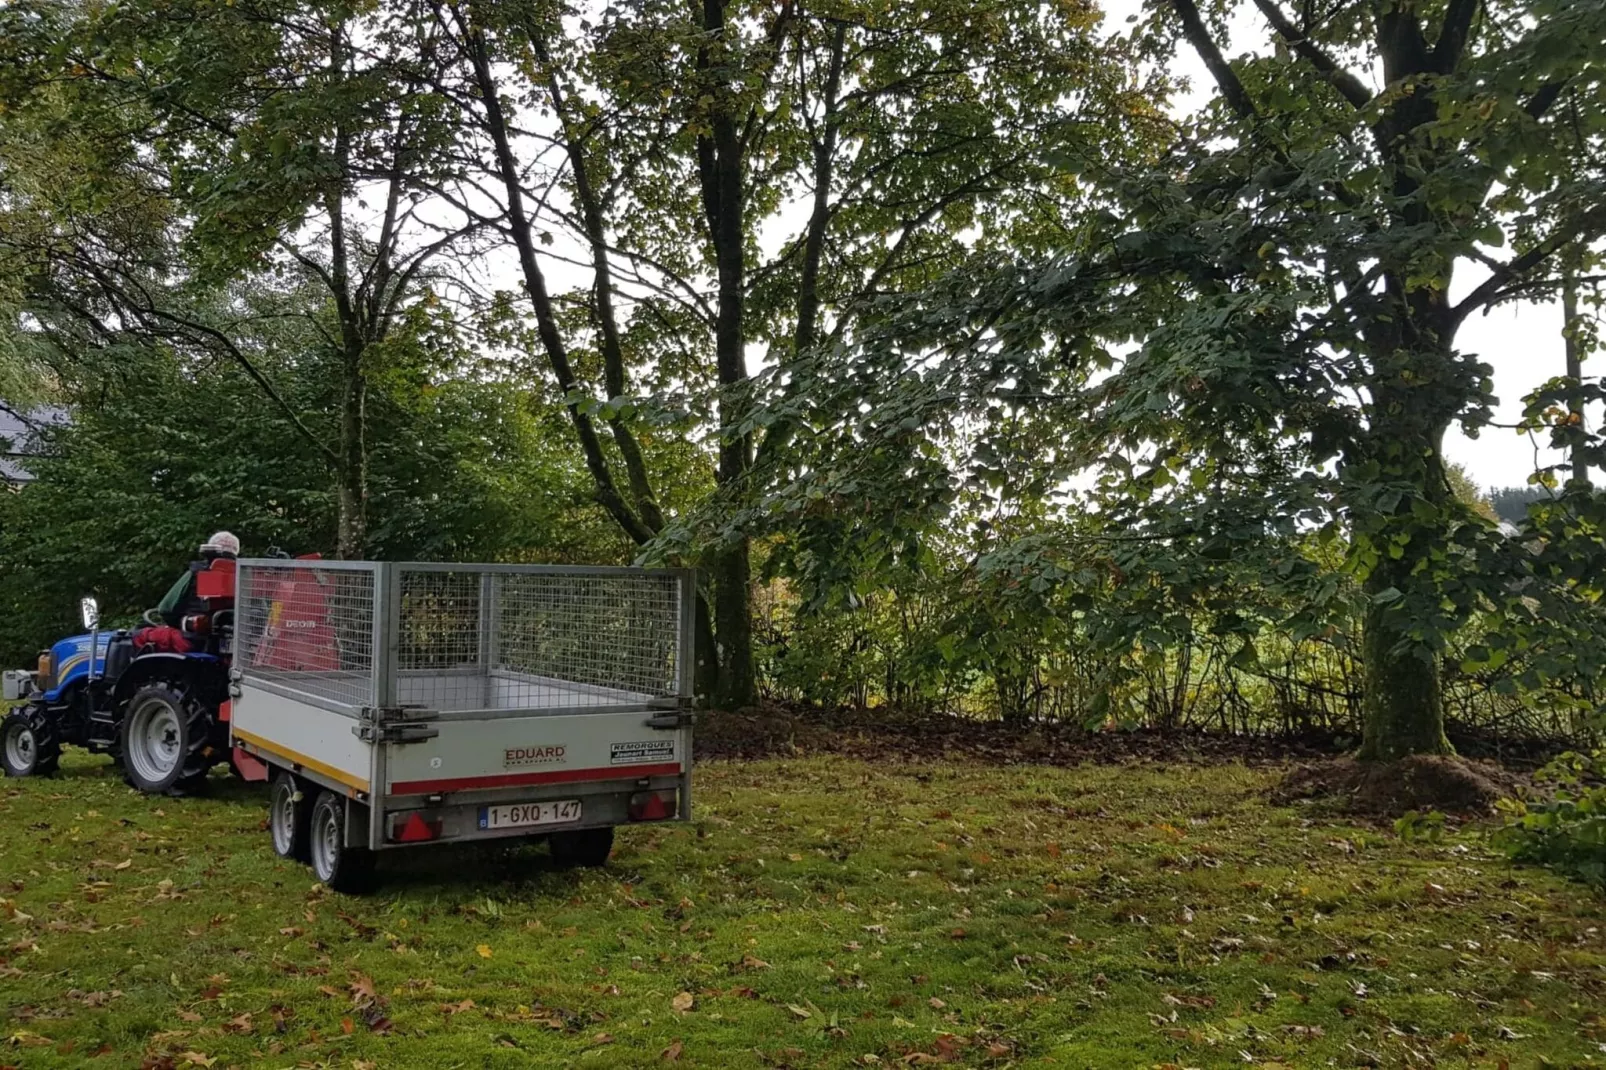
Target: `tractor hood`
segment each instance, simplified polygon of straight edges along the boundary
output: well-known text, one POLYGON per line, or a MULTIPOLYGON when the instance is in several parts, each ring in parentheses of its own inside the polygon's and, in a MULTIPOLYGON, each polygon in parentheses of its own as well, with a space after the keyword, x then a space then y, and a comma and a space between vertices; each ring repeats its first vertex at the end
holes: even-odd
POLYGON ((58 701, 64 691, 89 676, 91 643, 94 642, 94 670, 97 676, 104 672, 106 652, 113 636, 112 631, 102 631, 97 635, 85 634, 63 638, 51 647, 51 675, 48 681, 40 680, 46 701, 58 701))

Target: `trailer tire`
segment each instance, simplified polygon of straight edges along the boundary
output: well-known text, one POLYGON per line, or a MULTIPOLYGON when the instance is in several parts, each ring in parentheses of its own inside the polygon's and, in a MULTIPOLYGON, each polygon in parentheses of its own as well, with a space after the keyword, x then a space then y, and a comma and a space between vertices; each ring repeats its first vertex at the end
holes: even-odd
POLYGON ((59 769, 61 749, 55 726, 42 706, 34 705, 15 710, 0 720, 0 763, 6 776, 17 777, 54 775, 59 769))
POLYGON ((614 836, 614 827, 605 827, 550 833, 549 846, 553 860, 560 868, 587 867, 599 867, 605 865, 611 853, 614 836))
POLYGON ((305 863, 310 861, 309 841, 312 798, 304 789, 301 781, 288 771, 280 770, 274 778, 270 790, 269 828, 275 851, 281 857, 305 863))
POLYGON ((126 704, 119 728, 119 754, 126 783, 143 793, 181 796, 196 793, 202 789, 212 763, 210 755, 211 715, 204 705, 190 697, 182 686, 167 681, 157 681, 135 692, 126 704))
POLYGON ((309 818, 310 831, 309 840, 310 863, 316 878, 331 890, 351 894, 359 894, 372 888, 374 856, 370 849, 345 846, 346 806, 345 799, 325 789, 319 793, 309 818))

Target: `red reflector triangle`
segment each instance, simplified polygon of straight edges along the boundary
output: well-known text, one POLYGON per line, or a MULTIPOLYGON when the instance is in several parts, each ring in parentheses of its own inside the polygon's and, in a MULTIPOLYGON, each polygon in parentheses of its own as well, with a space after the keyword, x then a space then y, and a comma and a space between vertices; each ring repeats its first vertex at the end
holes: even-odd
POLYGON ((436 827, 425 821, 420 814, 415 812, 408 819, 404 824, 397 838, 402 842, 411 842, 434 839, 437 834, 436 827))

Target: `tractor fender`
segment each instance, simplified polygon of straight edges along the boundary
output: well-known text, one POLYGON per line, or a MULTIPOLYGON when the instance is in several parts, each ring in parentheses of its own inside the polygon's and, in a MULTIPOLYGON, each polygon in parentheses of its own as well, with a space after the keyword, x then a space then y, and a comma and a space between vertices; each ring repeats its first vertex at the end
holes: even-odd
POLYGON ((141 655, 135 658, 114 684, 113 706, 120 709, 134 693, 154 679, 187 680, 200 684, 203 690, 203 699, 210 702, 221 701, 226 695, 226 672, 218 661, 210 658, 201 658, 175 653, 161 652, 141 655))

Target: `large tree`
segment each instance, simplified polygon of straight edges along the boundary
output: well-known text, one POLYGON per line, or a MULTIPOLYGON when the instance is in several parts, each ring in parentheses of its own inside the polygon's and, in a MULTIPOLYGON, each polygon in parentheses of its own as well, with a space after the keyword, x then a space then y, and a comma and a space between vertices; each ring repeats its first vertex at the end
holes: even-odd
MULTIPOLYGON (((1442 440, 1453 423, 1475 430, 1489 421, 1493 385, 1470 326, 1488 308, 1557 290, 1563 267, 1592 262, 1606 223, 1606 3, 1371 0, 1310 5, 1158 0, 1138 35, 1152 46, 1194 49, 1215 81, 1213 101, 1184 125, 1159 168, 1117 168, 1093 155, 1067 164, 1108 192, 1110 204, 1051 260, 990 256, 932 291, 886 329, 861 332, 849 360, 821 357, 809 373, 810 390, 775 407, 817 430, 809 454, 776 472, 773 503, 807 516, 848 489, 873 488, 876 497, 855 527, 868 535, 949 515, 960 484, 985 488, 1002 512, 1035 497, 1072 501, 1106 521, 1105 534, 1062 551, 1061 565, 1115 575, 1113 592, 1087 611, 1127 617, 1114 642, 1169 642, 1207 618, 1244 639, 1268 624, 1299 636, 1336 634, 1347 589, 1289 540, 1304 532, 1342 550, 1362 593, 1366 759, 1446 751, 1440 662, 1449 637, 1476 611, 1507 606, 1533 569, 1454 493, 1442 440), (1268 42, 1256 52, 1229 59, 1224 28, 1247 23, 1268 42)), ((817 559, 855 533, 840 511, 819 523, 817 559)))
MULTIPOLYGON (((362 18, 340 5, 258 2, 220 7, 198 2, 81 7, 44 2, 14 5, 9 11, 0 178, 7 196, 0 222, 0 258, 24 281, 10 338, 84 332, 103 341, 137 331, 147 340, 233 361, 288 418, 294 441, 328 468, 339 501, 336 549, 342 557, 361 557, 368 548, 368 392, 384 371, 386 342, 414 305, 453 292, 443 261, 466 250, 478 221, 439 225, 422 205, 423 194, 452 169, 441 109, 404 91, 437 60, 430 36, 401 18, 362 18), (269 313, 313 325, 332 356, 341 386, 332 428, 293 408, 261 366, 256 318, 269 313), (275 278, 294 295, 271 313, 226 299, 232 282, 275 278), (403 57, 410 77, 397 76, 403 57)), ((84 355, 84 346, 68 345, 62 355, 84 355)))
POLYGON ((439 86, 479 133, 487 180, 454 192, 465 214, 497 213, 515 250, 538 348, 565 398, 600 501, 629 536, 655 553, 701 561, 712 577, 712 607, 701 611, 706 684, 723 705, 741 705, 753 699, 749 538, 740 526, 716 523, 691 531, 667 497, 651 439, 670 427, 708 443, 716 516, 747 504, 754 457, 784 451, 792 426, 765 427, 751 404, 751 366, 759 360, 783 366, 821 345, 835 344, 878 297, 917 289, 960 263, 971 246, 1037 241, 1065 226, 1049 160, 1067 146, 1153 119, 1152 88, 1133 80, 1118 48, 1100 41, 1093 7, 1001 1, 898 5, 633 1, 580 17, 535 1, 442 6, 437 17, 459 42, 470 73, 464 84, 439 86), (565 268, 586 273, 579 287, 554 283, 565 268))
POLYGON ((1275 41, 1275 52, 1259 62, 1231 64, 1194 0, 1170 0, 1176 26, 1213 75, 1223 104, 1214 132, 1230 134, 1241 162, 1225 174, 1239 219, 1271 224, 1256 254, 1276 283, 1317 293, 1325 275, 1327 300, 1309 303, 1285 342, 1299 369, 1325 372, 1321 389, 1286 395, 1290 401, 1323 401, 1334 412, 1295 417, 1293 428, 1310 433, 1314 463, 1334 462, 1338 480, 1334 502, 1350 522, 1365 591, 1366 727, 1363 758, 1446 751, 1439 659, 1445 637, 1474 605, 1450 561, 1457 529, 1470 522, 1447 477, 1441 442, 1453 422, 1484 423, 1490 398, 1489 368, 1477 360, 1476 345, 1457 345, 1464 323, 1497 303, 1531 295, 1606 232, 1606 173, 1600 153, 1606 68, 1606 4, 1591 3, 1374 0, 1287 12, 1278 0, 1253 0, 1275 41), (1283 204, 1266 213, 1257 203, 1265 185, 1282 194, 1283 204), (1462 295, 1455 291, 1457 269, 1483 276, 1462 295), (1290 210, 1330 215, 1338 225, 1304 223, 1290 210), (1324 397, 1335 386, 1354 400, 1324 397))

